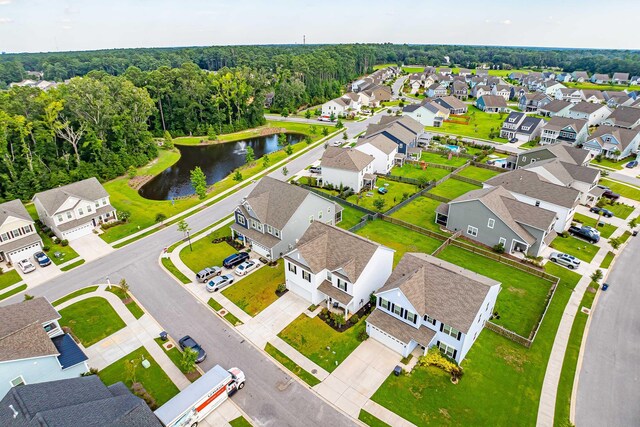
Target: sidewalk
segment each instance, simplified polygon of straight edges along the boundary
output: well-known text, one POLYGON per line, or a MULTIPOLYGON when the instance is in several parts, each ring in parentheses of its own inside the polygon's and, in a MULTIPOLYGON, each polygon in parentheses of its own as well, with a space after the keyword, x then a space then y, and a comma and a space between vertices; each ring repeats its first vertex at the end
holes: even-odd
POLYGON ((417 427, 405 419, 392 412, 378 404, 370 400, 368 400, 361 409, 363 409, 382 421, 391 426, 398 427, 417 427))

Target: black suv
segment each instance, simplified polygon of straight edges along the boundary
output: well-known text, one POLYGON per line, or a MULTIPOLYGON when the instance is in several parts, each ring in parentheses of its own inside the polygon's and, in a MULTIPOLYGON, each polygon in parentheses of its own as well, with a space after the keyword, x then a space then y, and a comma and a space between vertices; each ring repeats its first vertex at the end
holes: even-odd
POLYGON ((180 339, 179 342, 180 347, 183 351, 187 348, 190 348, 198 353, 198 358, 196 359, 196 363, 200 363, 206 359, 207 355, 200 345, 192 338, 188 335, 180 339))
POLYGON ((223 263, 223 267, 231 269, 249 259, 249 253, 245 252, 241 252, 234 254, 224 259, 223 263))

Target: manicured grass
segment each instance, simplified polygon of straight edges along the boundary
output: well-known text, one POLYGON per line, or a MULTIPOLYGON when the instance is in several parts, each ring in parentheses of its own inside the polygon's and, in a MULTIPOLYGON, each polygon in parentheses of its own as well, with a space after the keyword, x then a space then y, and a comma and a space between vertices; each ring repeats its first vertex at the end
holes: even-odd
POLYGON ((192 241, 192 245, 193 251, 188 245, 183 248, 180 253, 180 258, 189 269, 196 273, 206 267, 217 266, 221 267, 224 259, 237 251, 226 242, 222 242, 213 244, 211 237, 208 236, 196 241, 192 241))
POLYGON ((622 91, 626 89, 632 91, 636 90, 640 90, 640 86, 634 85, 623 85, 603 84, 599 84, 588 82, 570 82, 566 83, 563 83, 565 86, 574 88, 583 89, 592 89, 604 91, 622 91))
POLYGON ((359 210, 349 206, 345 204, 340 204, 343 208, 342 215, 342 220, 336 225, 339 227, 347 230, 359 223, 361 219, 365 214, 365 213, 359 210))
POLYGON ((261 266, 257 271, 253 272, 244 278, 237 278, 239 280, 231 286, 223 290, 222 294, 244 311, 251 316, 255 316, 279 298, 275 293, 279 284, 285 283, 284 265, 282 259, 277 262, 277 266, 271 267, 267 265, 261 266))
POLYGON ((481 333, 462 363, 465 372, 457 386, 451 383, 449 375, 436 368, 415 368, 411 374, 397 377, 392 373, 373 396, 373 400, 417 425, 439 426, 444 425, 469 426, 533 426, 536 422, 540 393, 549 355, 564 308, 580 276, 561 267, 552 264, 547 272, 561 277, 561 282, 551 303, 533 345, 528 349, 486 329, 481 333))
POLYGON ((230 421, 229 422, 230 426, 233 427, 252 427, 252 424, 248 421, 242 416, 239 417, 234 419, 230 421))
POLYGON ((208 301, 208 305, 213 308, 216 312, 222 310, 223 308, 224 307, 212 298, 211 297, 208 301))
POLYGON ((572 236, 564 238, 558 235, 552 242, 550 246, 558 251, 570 254, 588 263, 594 258, 600 248, 597 246, 572 236))
POLYGON ((183 374, 192 382, 199 378, 201 375, 198 370, 194 368, 193 370, 187 371, 183 368, 181 363, 183 356, 182 352, 177 345, 168 350, 165 349, 163 345, 167 342, 158 337, 153 340, 161 347, 165 354, 169 357, 176 367, 178 367, 183 374))
POLYGON ((415 179, 425 179, 429 181, 436 180, 436 181, 451 173, 449 170, 433 167, 426 166, 424 170, 418 165, 407 163, 401 167, 397 166, 391 170, 391 175, 415 179))
POLYGON ((310 386, 312 387, 322 382, 313 375, 302 368, 287 356, 276 348, 271 344, 267 343, 265 347, 265 351, 295 375, 301 379, 310 386))
POLYGON ((131 389, 133 384, 126 367, 127 361, 133 361, 135 367, 135 381, 141 383, 144 388, 155 400, 157 406, 161 406, 173 397, 179 393, 179 390, 167 375, 144 347, 140 347, 122 358, 103 369, 99 371, 98 375, 103 382, 107 385, 111 385, 121 381, 124 382, 127 387, 131 389), (141 365, 142 358, 148 360, 151 366, 146 369, 141 365))
POLYGON ((457 175, 477 180, 483 182, 499 174, 499 172, 491 170, 470 165, 458 173, 457 175))
POLYGON ((21 277, 18 272, 14 269, 7 271, 0 274, 0 290, 4 289, 17 283, 21 281, 21 277))
POLYGON ((414 194, 420 189, 415 185, 393 181, 378 177, 376 181, 376 187, 386 187, 388 191, 386 194, 379 194, 377 188, 369 192, 364 191, 360 195, 356 194, 348 197, 346 201, 374 211, 378 211, 374 206, 374 201, 379 198, 384 199, 386 203, 382 210, 382 212, 386 211, 400 202, 405 198, 414 194), (369 193, 373 194, 370 196, 366 195, 369 193))
POLYGON ((173 263, 170 258, 166 258, 162 257, 161 260, 162 265, 183 284, 187 284, 192 283, 192 280, 185 276, 173 263))
POLYGON ((86 347, 96 343, 126 326, 124 322, 106 299, 101 297, 92 297, 79 301, 59 311, 62 318, 60 321, 61 326, 65 326, 70 327, 74 336, 86 347))
MULTIPOLYGON (((563 427, 569 425, 569 418, 571 397, 577 366, 578 357, 586 325, 589 316, 581 311, 582 307, 592 308, 591 307, 597 292, 591 292, 588 288, 583 297, 573 322, 566 350, 557 391, 554 419, 554 426, 559 427, 563 427)), ((600 286, 596 285, 592 289, 596 289, 600 286)))
POLYGON ((602 238, 609 238, 617 229, 617 227, 607 223, 608 219, 602 216, 600 221, 606 224, 603 226, 597 226, 598 220, 582 214, 576 213, 574 216, 574 220, 584 225, 590 226, 598 229, 600 232, 602 238))
POLYGON ((38 232, 42 240, 44 247, 48 247, 48 251, 45 251, 54 264, 60 265, 78 257, 78 253, 69 245, 63 246, 59 243, 54 243, 52 239, 48 235, 41 231, 38 232), (61 255, 58 257, 54 256, 57 253, 61 255))
POLYGON ((440 233, 445 234, 435 222, 436 215, 435 210, 442 202, 423 196, 415 199, 410 203, 406 205, 391 215, 391 217, 440 233))
POLYGON ((629 157, 622 159, 618 161, 612 159, 602 158, 599 162, 596 158, 591 161, 591 166, 601 166, 617 170, 622 170, 626 163, 635 159, 634 155, 629 157))
MULTIPOLYGON (((224 316, 225 319, 235 326, 241 325, 242 323, 238 318, 228 311, 224 316)), ((208 301, 208 305, 214 309, 217 312, 225 308, 212 298, 211 297, 208 301)))
POLYGON ((429 193, 441 196, 452 200, 468 192, 473 190, 480 189, 481 187, 468 183, 451 178, 446 180, 442 183, 434 188, 428 191, 429 193))
POLYGON ((507 142, 506 139, 497 137, 492 139, 489 136, 492 128, 494 133, 499 133, 503 123, 508 114, 486 113, 469 104, 468 113, 465 115, 470 117, 470 121, 467 125, 459 123, 444 122, 442 127, 426 127, 427 131, 442 132, 466 137, 483 139, 487 140, 491 140, 495 142, 507 142))
POLYGON ((371 427, 391 427, 390 425, 382 421, 373 415, 361 408, 358 419, 363 422, 367 425, 371 427))
POLYGON ((371 221, 355 233, 357 234, 395 250, 394 259, 394 266, 400 261, 405 252, 423 252, 429 254, 433 253, 442 243, 442 241, 415 232, 404 227, 380 220, 371 221))
POLYGON ((27 289, 27 284, 23 284, 8 291, 1 294, 0 295, 0 300, 3 300, 23 291, 27 289))
POLYGON ((599 182, 604 185, 609 186, 612 191, 618 193, 622 196, 633 200, 640 201, 640 188, 635 186, 630 185, 607 179, 603 179, 599 182))
POLYGON ((622 243, 624 243, 629 239, 627 238, 631 237, 631 233, 629 231, 625 231, 619 238, 622 243))
POLYGON ((498 296, 495 309, 500 315, 500 319, 494 318, 493 322, 515 332, 524 337, 528 337, 545 308, 545 300, 552 283, 526 272, 454 246, 447 246, 437 257, 500 282, 501 282, 501 291, 498 296))
POLYGON ((604 208, 608 209, 617 217, 623 219, 627 219, 629 216, 635 209, 634 207, 623 203, 615 203, 609 204, 604 206, 604 208))
POLYGON ((298 318, 288 325, 278 336, 308 358, 330 373, 360 344, 358 335, 366 329, 365 317, 359 320, 357 324, 343 332, 337 332, 318 317, 310 318, 302 313, 298 318))
POLYGON ((144 315, 144 311, 140 307, 133 299, 126 295, 121 291, 119 287, 113 286, 108 286, 107 290, 120 298, 132 315, 137 319, 138 319, 144 315))
POLYGON ((81 259, 65 266, 60 268, 61 271, 68 271, 85 263, 85 259, 81 259))
POLYGON ((448 158, 448 155, 443 155, 436 153, 429 152, 423 151, 421 156, 421 160, 430 163, 440 164, 449 166, 458 167, 463 165, 469 161, 469 159, 465 157, 457 157, 456 155, 452 155, 451 159, 448 158))
POLYGON ((600 268, 609 268, 615 257, 615 255, 612 251, 608 251, 600 266, 600 268))
POLYGON ((78 290, 71 293, 53 302, 52 305, 55 306, 63 304, 63 303, 81 295, 87 294, 88 293, 95 292, 98 288, 100 286, 90 286, 78 290))

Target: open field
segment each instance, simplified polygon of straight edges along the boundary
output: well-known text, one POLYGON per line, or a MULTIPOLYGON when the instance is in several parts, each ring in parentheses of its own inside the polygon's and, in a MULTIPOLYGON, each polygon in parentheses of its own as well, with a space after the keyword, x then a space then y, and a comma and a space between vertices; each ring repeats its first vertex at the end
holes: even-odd
POLYGON ((423 151, 422 155, 420 160, 430 163, 442 164, 444 165, 456 167, 456 168, 463 165, 469 161, 469 159, 462 157, 458 157, 453 154, 450 160, 447 155, 442 155, 440 154, 423 151))

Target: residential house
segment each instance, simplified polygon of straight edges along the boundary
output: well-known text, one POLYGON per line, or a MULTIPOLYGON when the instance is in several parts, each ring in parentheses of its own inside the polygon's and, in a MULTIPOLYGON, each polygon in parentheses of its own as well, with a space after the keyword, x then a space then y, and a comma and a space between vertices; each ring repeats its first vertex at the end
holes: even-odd
POLYGON ((508 109, 505 99, 501 96, 495 95, 483 95, 475 101, 475 106, 479 109, 487 113, 491 113, 506 112, 508 109))
POLYGON ((521 81, 524 76, 525 75, 521 72, 511 72, 508 77, 512 80, 521 81))
POLYGON ((419 345, 424 353, 431 347, 435 346, 444 354, 459 363, 463 360, 482 330, 486 322, 491 318, 500 289, 499 282, 426 254, 418 253, 406 253, 400 261, 385 284, 376 294, 376 308, 366 320, 367 335, 407 358, 419 345))
POLYGON ((619 107, 614 110, 602 123, 603 125, 612 126, 630 129, 633 129, 640 125, 640 108, 628 107, 619 107))
POLYGON ((626 106, 630 104, 634 101, 627 93, 619 91, 603 91, 603 95, 605 99, 608 106, 612 108, 616 108, 620 106, 626 106))
POLYGON ((613 84, 625 85, 629 84, 629 73, 619 73, 619 72, 613 74, 612 81, 613 84))
POLYGON ((0 204, 0 261, 6 261, 10 263, 15 263, 21 260, 29 258, 35 253, 42 250, 42 241, 35 228, 35 223, 20 200, 16 199, 11 201, 0 204))
POLYGON ((346 319, 357 312, 369 302, 371 294, 383 285, 392 272, 394 250, 339 228, 314 221, 307 229, 305 233, 301 236, 294 249, 285 255, 285 281, 287 289, 315 305, 323 303, 331 310, 337 309, 343 312, 346 319))
POLYGON ((592 83, 600 84, 604 84, 609 83, 610 79, 608 74, 596 73, 592 75, 591 80, 592 83))
POLYGON ((603 94, 602 95, 602 91, 598 90, 583 89, 582 92, 584 101, 594 103, 605 103, 606 101, 603 94))
POLYGON ((360 99, 360 94, 359 94, 352 92, 346 92, 342 97, 342 99, 348 100, 347 101, 349 105, 349 111, 357 112, 360 111, 361 106, 360 99))
POLYGON ((472 90, 471 91, 472 96, 476 98, 478 98, 484 95, 491 95, 492 93, 492 89, 488 85, 480 84, 475 86, 474 86, 472 90))
POLYGON ((589 80, 589 77, 587 72, 583 71, 574 71, 572 74, 573 80, 577 82, 584 82, 589 80))
POLYGON ((437 103, 429 101, 421 104, 413 104, 403 107, 403 115, 410 117, 424 126, 441 127, 444 120, 448 119, 449 115, 449 110, 437 103))
POLYGON ((549 159, 538 162, 531 163, 523 168, 536 173, 541 177, 552 183, 572 188, 580 192, 580 203, 586 205, 594 205, 598 201, 600 194, 597 184, 601 176, 599 169, 581 165, 577 165, 569 162, 564 162, 558 159, 549 159))
POLYGON ((379 133, 370 138, 359 138, 355 148, 357 150, 374 157, 373 169, 373 173, 388 174, 394 165, 396 155, 398 154, 398 144, 382 133, 379 133))
POLYGON ((524 113, 518 112, 511 112, 508 117, 504 121, 500 131, 500 137, 510 140, 514 139, 514 138, 520 141, 528 142, 536 138, 540 137, 542 129, 545 123, 543 119, 529 116, 524 113))
POLYGON ((572 75, 569 73, 561 73, 556 76, 556 80, 559 82, 566 83, 571 82, 573 79, 572 75))
POLYGON ((632 76, 630 80, 630 84, 632 85, 636 85, 640 83, 640 76, 632 76))
POLYGON ((430 85, 427 90, 427 96, 430 98, 434 98, 443 97, 447 95, 447 89, 438 83, 433 83, 435 84, 430 85))
POLYGON ((582 148, 589 150, 597 155, 601 153, 604 157, 619 160, 623 159, 633 154, 637 154, 640 140, 640 129, 629 129, 604 125, 598 128, 594 133, 590 135, 582 148))
POLYGON ((462 232, 465 237, 478 242, 489 247, 494 247, 501 244, 506 253, 527 253, 533 256, 539 256, 555 236, 554 227, 556 220, 556 212, 529 204, 519 200, 502 186, 495 186, 471 191, 447 203, 441 204, 436 211, 436 222, 454 232, 462 232))
POLYGON ((515 96, 515 92, 513 86, 505 85, 494 85, 491 91, 491 94, 494 95, 503 97, 505 101, 509 101, 511 99, 515 96))
POLYGON ((553 96, 556 92, 558 90, 567 87, 562 84, 554 80, 546 80, 543 85, 544 93, 550 96, 553 96))
POLYGON ((466 82, 458 81, 454 81, 452 85, 451 86, 451 95, 452 95, 457 98, 462 100, 466 100, 468 98, 469 92, 468 86, 466 82))
POLYGON ((555 232, 562 232, 567 229, 570 225, 574 215, 576 206, 580 203, 580 191, 550 182, 534 172, 523 169, 518 169, 513 171, 500 174, 484 182, 484 188, 503 186, 507 190, 518 200, 527 204, 555 212, 557 219, 554 226, 555 232))
POLYGON ((96 178, 92 177, 78 182, 36 193, 32 199, 39 217, 42 222, 52 230, 59 239, 72 240, 92 233, 93 229, 104 223, 117 219, 116 210, 110 203, 110 196, 96 178))
POLYGON ((265 100, 264 105, 267 109, 271 107, 272 106, 275 94, 274 92, 270 92, 265 95, 265 100))
POLYGON ((469 85, 471 89, 479 85, 487 85, 487 77, 477 76, 473 76, 469 81, 469 85))
POLYGON ((572 103, 562 100, 554 100, 539 108, 537 112, 541 115, 549 117, 553 117, 564 111, 568 111, 573 105, 572 103))
POLYGON ((487 77, 489 74, 489 70, 484 68, 476 68, 475 70, 475 74, 476 76, 487 77))
POLYGON ((537 112, 541 108, 552 101, 551 97, 545 94, 538 92, 532 93, 526 93, 519 97, 519 109, 526 112, 537 112))
POLYGON ((143 399, 134 395, 121 381, 107 387, 97 375, 57 380, 24 385, 12 388, 0 402, 0 424, 4 427, 79 426, 163 427, 161 423, 143 399))
POLYGON ((321 161, 321 168, 322 183, 324 186, 329 185, 336 187, 342 186, 351 188, 355 193, 359 193, 366 188, 372 188, 376 179, 374 173, 373 166, 375 158, 373 156, 352 148, 345 149, 338 147, 328 147, 323 154, 321 161))
POLYGON ((443 75, 451 75, 452 73, 452 72, 451 68, 447 67, 440 67, 437 72, 443 75))
POLYGON ((0 396, 7 394, 12 387, 76 377, 88 372, 87 357, 71 336, 64 333, 59 323, 60 315, 44 297, 38 297, 33 299, 0 307, 0 396))
POLYGON ((568 118, 559 116, 553 116, 550 121, 546 123, 542 131, 540 145, 553 144, 559 142, 566 142, 575 145, 583 144, 586 140, 588 136, 588 125, 586 120, 568 118))
POLYGON ((339 97, 326 102, 322 106, 322 116, 330 117, 333 116, 334 118, 343 117, 347 115, 350 107, 350 98, 345 98, 339 97))
POLYGON ((392 97, 392 89, 385 85, 377 85, 369 90, 373 93, 374 99, 380 102, 386 102, 391 101, 392 97))
POLYGON ((468 77, 472 76, 472 72, 470 69, 464 68, 460 68, 458 72, 458 74, 459 76, 468 77))
POLYGON ((522 152, 518 154, 515 163, 515 167, 522 168, 530 164, 551 159, 558 159, 566 163, 583 166, 587 166, 593 156, 587 151, 564 142, 556 144, 541 146, 522 152))
POLYGON ((571 88, 561 88, 556 90, 555 95, 555 99, 560 100, 566 101, 572 103, 577 103, 581 102, 583 97, 581 89, 571 88))
POLYGON ((466 114, 468 110, 468 105, 465 103, 454 97, 449 95, 444 97, 431 100, 434 102, 448 109, 451 115, 459 115, 466 114))
POLYGON ((452 84, 454 80, 454 79, 451 75, 447 74, 445 75, 437 74, 436 76, 439 83, 446 88, 449 88, 452 84))
POLYGON ((413 81, 412 83, 411 81, 409 85, 410 89, 410 93, 415 95, 419 94, 420 91, 423 85, 421 81, 413 81))
POLYGON ((291 249, 299 237, 304 233, 311 222, 315 221, 332 224, 340 223, 342 210, 341 206, 315 193, 267 176, 262 178, 246 198, 241 201, 234 211, 235 221, 230 227, 234 238, 241 240, 255 252, 272 260, 280 257, 291 249))
POLYGON ((606 105, 598 104, 582 101, 573 105, 570 109, 561 111, 557 116, 577 119, 586 120, 589 127, 594 126, 598 126, 613 112, 606 105))
POLYGON ((410 149, 415 148, 418 140, 424 133, 424 126, 409 116, 383 116, 377 124, 370 124, 367 129, 363 138, 370 138, 378 134, 382 134, 394 142, 398 145, 398 153, 405 155, 409 154, 410 149))

